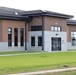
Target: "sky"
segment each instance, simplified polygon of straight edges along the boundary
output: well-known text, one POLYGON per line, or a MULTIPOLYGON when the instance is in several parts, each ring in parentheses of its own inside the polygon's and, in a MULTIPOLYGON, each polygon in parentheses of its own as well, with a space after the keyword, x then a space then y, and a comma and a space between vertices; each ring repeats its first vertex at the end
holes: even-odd
POLYGON ((0 0, 0 6, 8 7, 13 8, 24 10, 26 11, 31 10, 39 10, 39 9, 43 10, 47 10, 57 12, 66 14, 71 15, 75 16, 73 17, 75 18, 72 18, 76 20, 76 0, 0 0))

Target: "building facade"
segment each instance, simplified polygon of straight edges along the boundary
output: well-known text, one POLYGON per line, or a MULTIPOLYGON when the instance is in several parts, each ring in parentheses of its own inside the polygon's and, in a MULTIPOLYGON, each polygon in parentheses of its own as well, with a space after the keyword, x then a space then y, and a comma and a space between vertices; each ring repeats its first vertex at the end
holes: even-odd
POLYGON ((72 15, 68 15, 55 12, 47 11, 38 10, 30 11, 26 11, 15 9, 3 7, 0 7, 0 50, 1 52, 8 51, 17 51, 34 50, 42 50, 51 52, 52 51, 67 51, 67 49, 76 49, 76 21, 74 20, 69 20, 74 17, 72 15))

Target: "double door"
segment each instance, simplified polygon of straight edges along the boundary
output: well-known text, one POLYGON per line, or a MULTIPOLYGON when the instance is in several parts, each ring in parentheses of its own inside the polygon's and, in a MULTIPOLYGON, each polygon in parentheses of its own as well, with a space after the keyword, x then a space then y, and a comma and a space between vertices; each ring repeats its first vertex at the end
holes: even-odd
POLYGON ((61 51, 61 38, 56 37, 58 38, 54 37, 53 37, 51 38, 52 44, 52 51, 61 51))

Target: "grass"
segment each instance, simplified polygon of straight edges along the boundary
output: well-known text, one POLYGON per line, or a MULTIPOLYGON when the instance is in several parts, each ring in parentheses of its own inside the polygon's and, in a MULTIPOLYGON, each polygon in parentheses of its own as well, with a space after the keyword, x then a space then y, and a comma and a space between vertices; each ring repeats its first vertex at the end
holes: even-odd
POLYGON ((39 75, 76 75, 76 70, 72 71, 66 71, 62 72, 52 73, 40 74, 36 74, 39 75))
MULTIPOLYGON (((46 52, 41 52, 37 54, 30 54, 26 53, 22 55, 10 56, 0 56, 0 73, 1 75, 4 74, 15 73, 24 72, 37 71, 42 70, 53 69, 60 68, 71 67, 76 66, 76 52, 54 52, 50 53, 46 52)), ((9 52, 5 53, 4 54, 12 54, 12 51, 11 53, 9 52)), ((0 54, 3 54, 2 52, 0 54)), ((14 53, 16 54, 15 51, 14 53)), ((25 52, 20 52, 23 53, 25 52)), ((18 52, 17 53, 18 55, 18 52)))

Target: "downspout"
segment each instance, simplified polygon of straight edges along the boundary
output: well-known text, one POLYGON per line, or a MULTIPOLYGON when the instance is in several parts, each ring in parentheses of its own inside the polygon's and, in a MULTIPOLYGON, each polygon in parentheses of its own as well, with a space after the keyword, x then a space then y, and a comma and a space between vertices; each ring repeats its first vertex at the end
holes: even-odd
POLYGON ((44 20, 43 16, 41 17, 42 21, 42 50, 44 50, 44 20))
MULTIPOLYGON (((27 23, 31 22, 32 21, 32 17, 28 17, 27 15, 27 19, 28 19, 25 23, 25 50, 27 50, 27 38, 28 34, 27 36, 28 32, 27 30, 29 29, 26 29, 27 23)), ((28 28, 28 27, 27 26, 27 28, 28 28)))
POLYGON ((26 28, 26 24, 29 22, 25 22, 25 50, 27 50, 27 45, 26 38, 27 40, 26 35, 27 33, 26 28))
MULTIPOLYGON (((41 17, 42 21, 42 50, 44 50, 44 20, 43 16, 41 17)), ((27 40, 26 35, 26 31, 27 33, 26 28, 26 24, 29 22, 25 22, 25 50, 27 50, 27 47, 26 38, 27 40)))

